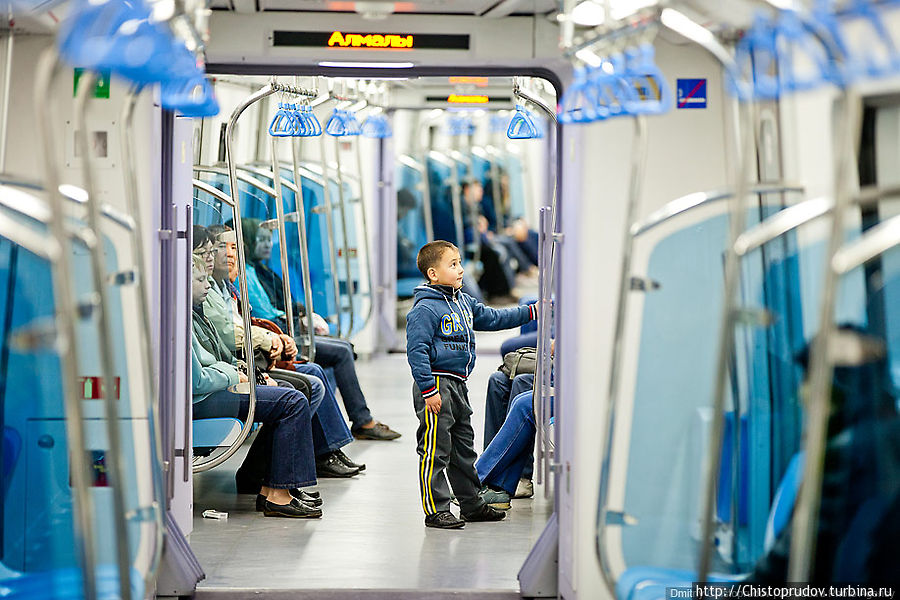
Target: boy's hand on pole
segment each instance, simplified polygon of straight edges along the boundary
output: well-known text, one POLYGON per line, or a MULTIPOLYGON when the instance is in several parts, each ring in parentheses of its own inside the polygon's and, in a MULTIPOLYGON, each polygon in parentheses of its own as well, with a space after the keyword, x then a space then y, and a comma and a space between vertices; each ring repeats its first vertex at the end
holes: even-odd
POLYGON ((426 408, 431 412, 435 414, 439 414, 441 409, 441 399, 440 394, 435 394, 434 396, 425 399, 426 408))

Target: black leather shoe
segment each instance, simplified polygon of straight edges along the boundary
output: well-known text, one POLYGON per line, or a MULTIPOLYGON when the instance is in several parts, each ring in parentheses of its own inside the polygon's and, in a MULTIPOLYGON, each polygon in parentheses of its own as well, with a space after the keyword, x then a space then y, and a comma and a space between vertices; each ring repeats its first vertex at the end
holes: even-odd
POLYGON ((323 499, 316 497, 314 497, 308 493, 296 488, 290 490, 291 495, 295 498, 304 503, 314 507, 320 507, 323 503, 323 499))
POLYGON ((345 454, 342 450, 339 449, 334 451, 334 455, 346 466, 350 468, 355 468, 360 471, 364 471, 366 469, 366 465, 362 463, 356 463, 345 454))
POLYGON ((441 512, 430 514, 425 517, 425 526, 429 527, 447 529, 460 529, 465 526, 465 522, 456 518, 450 511, 441 511, 441 512))
MULTIPOLYGON (((322 505, 323 501, 320 499, 311 499, 308 501, 293 495, 294 501, 312 508, 316 508, 322 505)), ((256 498, 256 512, 264 512, 267 499, 263 494, 258 494, 256 498)))
POLYGON ((301 493, 312 498, 316 499, 320 499, 320 492, 316 491, 312 491, 302 490, 299 488, 292 488, 288 491, 295 497, 299 497, 301 493))
POLYGON ((401 434, 392 430, 386 425, 376 421, 374 426, 370 428, 358 428, 352 431, 353 434, 356 439, 365 440, 393 440, 401 437, 401 434))
POLYGON ((495 509, 483 503, 480 507, 472 511, 466 513, 462 513, 461 516, 464 521, 474 522, 479 521, 499 521, 504 519, 506 515, 504 511, 495 509))
POLYGON ((316 473, 318 478, 347 478, 355 476, 359 473, 359 469, 346 466, 333 452, 325 457, 316 459, 316 473))
POLYGON ((284 505, 274 504, 266 500, 264 506, 264 515, 267 517, 307 518, 318 518, 322 516, 322 510, 318 508, 309 506, 300 502, 295 499, 290 504, 284 505))

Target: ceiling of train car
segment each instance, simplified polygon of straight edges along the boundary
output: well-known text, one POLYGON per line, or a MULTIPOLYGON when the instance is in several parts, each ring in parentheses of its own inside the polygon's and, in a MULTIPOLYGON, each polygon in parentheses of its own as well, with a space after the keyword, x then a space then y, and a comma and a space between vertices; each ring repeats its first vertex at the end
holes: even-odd
POLYGON ((215 10, 226 10, 246 13, 270 11, 309 12, 357 12, 372 18, 385 17, 393 13, 448 15, 469 15, 491 17, 501 17, 513 15, 543 15, 555 12, 558 7, 558 0, 427 0, 390 2, 369 0, 346 1, 330 0, 213 0, 209 5, 215 10))

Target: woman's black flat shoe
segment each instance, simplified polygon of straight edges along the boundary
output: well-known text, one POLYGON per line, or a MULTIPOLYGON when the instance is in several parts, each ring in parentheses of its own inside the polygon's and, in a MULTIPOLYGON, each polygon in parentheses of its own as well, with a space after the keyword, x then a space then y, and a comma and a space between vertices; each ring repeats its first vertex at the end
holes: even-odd
POLYGON ((319 518, 323 514, 321 509, 307 505, 294 499, 290 504, 284 505, 275 504, 266 500, 264 506, 264 516, 269 517, 304 518, 319 518))

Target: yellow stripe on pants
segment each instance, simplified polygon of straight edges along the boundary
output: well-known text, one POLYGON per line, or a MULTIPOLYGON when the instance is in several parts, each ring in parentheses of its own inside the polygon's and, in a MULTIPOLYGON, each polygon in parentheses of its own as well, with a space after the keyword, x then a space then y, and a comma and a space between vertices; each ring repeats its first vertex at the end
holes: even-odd
POLYGON ((423 510, 426 514, 430 514, 428 510, 427 501, 430 484, 425 479, 425 468, 428 458, 430 434, 430 424, 428 407, 426 405, 425 409, 426 429, 424 441, 423 454, 420 466, 420 482, 422 485, 422 502, 423 510))
MULTIPOLYGON (((434 502, 431 484, 433 476, 434 460, 436 452, 436 439, 437 435, 439 414, 433 414, 434 424, 432 433, 431 454, 431 463, 428 478, 428 489, 432 511, 437 512, 434 502)), ((439 377, 436 377, 436 389, 440 398, 440 381, 439 377)))

